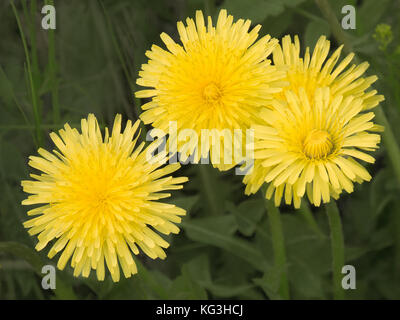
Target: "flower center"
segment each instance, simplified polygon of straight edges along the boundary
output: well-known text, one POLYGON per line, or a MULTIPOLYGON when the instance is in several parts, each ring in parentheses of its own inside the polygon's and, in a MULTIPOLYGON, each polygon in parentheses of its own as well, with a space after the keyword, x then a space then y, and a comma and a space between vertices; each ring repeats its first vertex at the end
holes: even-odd
POLYGON ((104 204, 108 199, 108 197, 106 193, 101 193, 96 195, 96 200, 98 204, 104 204))
POLYGON ((87 205, 98 210, 103 210, 107 208, 109 204, 111 198, 110 195, 110 191, 101 179, 99 179, 96 185, 89 186, 87 185, 85 186, 86 190, 82 190, 82 195, 84 198, 87 205))
POLYGON ((215 83, 212 82, 210 83, 204 87, 203 91, 203 95, 204 99, 208 102, 214 102, 220 99, 221 95, 221 92, 219 88, 215 83))
POLYGON ((307 157, 314 159, 318 159, 326 157, 331 152, 333 148, 333 144, 331 139, 331 135, 327 131, 323 130, 314 129, 310 132, 309 132, 304 141, 304 152, 307 157))

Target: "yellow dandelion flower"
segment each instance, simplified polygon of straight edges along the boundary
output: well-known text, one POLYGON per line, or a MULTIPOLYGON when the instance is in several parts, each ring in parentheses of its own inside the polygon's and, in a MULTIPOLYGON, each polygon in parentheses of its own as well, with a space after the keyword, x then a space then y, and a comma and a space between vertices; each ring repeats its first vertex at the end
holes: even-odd
POLYGON ((370 163, 374 163, 374 158, 365 152, 376 150, 380 141, 380 135, 371 132, 380 131, 381 127, 373 124, 374 112, 365 112, 365 100, 360 96, 350 95, 346 96, 338 95, 333 97, 328 86, 316 89, 312 100, 308 97, 307 92, 304 88, 300 87, 297 94, 289 90, 285 90, 285 101, 275 100, 272 104, 272 109, 264 108, 260 115, 265 121, 265 125, 255 125, 255 166, 251 174, 244 177, 247 194, 255 193, 265 181, 269 184, 265 197, 269 199, 274 195, 275 205, 279 206, 283 196, 287 205, 293 203, 297 209, 300 205, 301 199, 306 193, 310 202, 317 206, 322 202, 329 202, 331 197, 337 198, 342 191, 353 192, 353 182, 369 181, 371 177, 365 168, 356 159, 370 163))
POLYGON ((57 134, 53 132, 50 136, 57 148, 52 153, 40 148, 38 152, 40 156, 30 156, 29 165, 43 173, 30 175, 34 180, 22 181, 23 190, 31 195, 21 203, 25 205, 41 205, 27 212, 29 216, 38 216, 23 223, 31 235, 38 235, 37 250, 41 250, 53 241, 53 245, 47 255, 51 258, 61 251, 57 266, 62 271, 71 257, 71 265, 74 269, 74 276, 82 275, 88 277, 92 269, 96 270, 98 280, 103 280, 105 276, 105 263, 111 274, 113 281, 120 281, 120 265, 126 278, 138 272, 132 254, 138 254, 140 249, 151 258, 165 258, 164 248, 168 248, 168 244, 155 230, 164 234, 178 233, 180 229, 173 223, 179 223, 186 211, 171 204, 162 203, 155 201, 171 195, 162 191, 182 188, 182 183, 188 180, 184 177, 174 178, 168 175, 179 168, 179 164, 171 164, 160 168, 162 160, 148 162, 143 142, 135 149, 138 136, 134 137, 139 125, 139 120, 133 124, 128 120, 125 129, 121 133, 121 116, 117 114, 110 137, 107 127, 103 138, 95 116, 91 113, 87 119, 82 119, 81 124, 82 133, 66 124, 57 134))
MULTIPOLYGON (((206 25, 202 12, 197 10, 195 20, 188 18, 186 27, 182 22, 176 23, 182 45, 175 42, 165 33, 161 33, 161 39, 165 43, 167 51, 155 45, 146 54, 149 59, 148 63, 142 66, 137 84, 152 88, 136 92, 137 98, 151 98, 151 101, 142 106, 143 111, 141 118, 143 122, 168 133, 169 121, 176 121, 178 132, 187 129, 192 129, 200 138, 202 129, 216 129, 210 137, 220 142, 220 149, 216 148, 215 157, 208 143, 204 141, 201 150, 197 150, 195 160, 210 154, 212 164, 223 170, 233 166, 225 164, 230 160, 225 161, 223 153, 225 135, 216 136, 225 129, 233 136, 233 129, 240 129, 244 132, 253 123, 257 121, 257 115, 261 107, 267 105, 273 94, 281 91, 282 84, 280 80, 285 75, 284 71, 278 71, 267 58, 278 43, 267 34, 256 42, 261 25, 257 25, 249 32, 251 21, 240 19, 235 22, 226 10, 221 10, 215 28, 209 16, 206 25)), ((177 151, 190 155, 195 150, 197 139, 190 139, 189 143, 178 141, 177 151)), ((169 136, 169 142, 177 138, 169 136)), ((238 146, 244 146, 239 141, 238 146)))
POLYGON ((273 52, 273 61, 276 66, 287 68, 287 75, 285 80, 290 84, 284 87, 282 93, 275 95, 279 99, 285 99, 284 91, 290 90, 298 94, 299 88, 304 88, 309 99, 313 100, 314 94, 317 88, 328 86, 332 95, 341 95, 345 97, 352 95, 363 100, 363 109, 368 110, 378 105, 385 98, 381 95, 376 95, 376 90, 365 91, 377 80, 377 76, 361 77, 369 67, 369 62, 364 62, 358 65, 353 64, 349 66, 354 57, 354 53, 349 54, 338 64, 343 45, 334 51, 332 55, 328 58, 330 50, 330 43, 325 36, 321 36, 317 42, 311 56, 309 48, 307 46, 304 58, 300 57, 300 42, 296 35, 293 43, 290 35, 283 37, 281 45, 276 46, 273 52))

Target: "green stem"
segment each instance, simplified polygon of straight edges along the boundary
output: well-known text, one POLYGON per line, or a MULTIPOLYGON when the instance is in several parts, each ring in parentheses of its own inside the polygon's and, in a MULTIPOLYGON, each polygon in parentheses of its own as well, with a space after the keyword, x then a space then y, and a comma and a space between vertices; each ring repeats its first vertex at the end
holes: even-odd
MULTIPOLYGON (((1 65, 0 66, 0 80, 1 78, 3 82, 9 93, 10 93, 15 104, 21 113, 22 116, 27 126, 30 126, 30 122, 24 110, 18 100, 15 93, 13 86, 11 82, 7 77, 1 65)), ((30 127, 34 128, 33 126, 30 127)))
MULTIPOLYGON (((129 70, 127 61, 124 55, 118 39, 116 31, 113 26, 112 21, 102 1, 100 4, 105 18, 105 22, 107 30, 116 53, 124 74, 130 88, 133 93, 137 91, 138 89, 133 76, 129 70)), ((134 107, 133 111, 136 118, 138 120, 142 110, 141 107, 141 100, 133 95, 134 103, 134 107)), ((141 139, 145 140, 146 138, 147 131, 146 127, 141 120, 140 125, 141 132, 140 133, 141 139)))
POLYGON ((327 23, 326 20, 314 14, 313 14, 306 10, 296 7, 292 7, 291 10, 313 21, 319 22, 322 23, 327 23))
POLYGON ((382 108, 376 108, 375 112, 376 118, 378 123, 384 126, 384 130, 381 134, 390 159, 396 176, 400 183, 400 150, 391 127, 384 113, 382 108))
POLYGON ((337 40, 344 45, 344 51, 349 53, 353 51, 353 49, 349 39, 347 35, 343 30, 337 18, 335 13, 332 8, 330 4, 327 0, 314 0, 325 18, 329 24, 331 28, 332 33, 337 40))
MULTIPOLYGON (((395 277, 396 284, 400 284, 400 276, 399 272, 400 268, 400 215, 398 214, 399 210, 396 210, 392 212, 392 221, 394 221, 394 227, 393 225, 394 233, 395 245, 394 264, 393 268, 395 277)), ((396 204, 396 208, 398 209, 400 204, 397 200, 396 204)))
POLYGON ((306 201, 302 201, 301 207, 298 210, 298 212, 302 214, 303 217, 306 221, 309 226, 320 238, 324 238, 325 236, 324 234, 319 227, 311 211, 307 202, 306 201))
MULTIPOLYGON (((265 207, 267 211, 269 222, 271 234, 273 248, 274 258, 274 266, 280 273, 280 287, 279 292, 282 298, 287 300, 290 299, 289 287, 287 267, 286 251, 284 239, 284 235, 282 225, 279 209, 275 206, 272 200, 264 199, 265 207)), ((265 185, 262 189, 262 196, 264 197, 266 190, 265 185)))
MULTIPOLYGON (((50 76, 51 88, 52 105, 53 111, 53 120, 56 124, 60 121, 60 113, 58 87, 59 81, 58 83, 57 74, 56 54, 55 43, 55 30, 51 29, 47 30, 48 36, 48 68, 50 76)), ((44 4, 53 5, 54 7, 54 0, 46 0, 44 4)))
MULTIPOLYGON (((398 181, 400 182, 400 149, 398 144, 393 133, 391 126, 385 115, 383 109, 379 107, 375 109, 376 118, 378 123, 384 126, 385 130, 382 134, 383 142, 387 150, 388 155, 392 164, 394 171, 398 181)), ((335 14, 327 0, 315 0, 316 3, 324 16, 328 21, 331 27, 333 34, 338 41, 344 44, 344 51, 348 53, 354 51, 347 35, 341 27, 337 19, 335 14)), ((394 224, 398 223, 395 218, 394 224)))
POLYGON ((41 120, 39 108, 40 107, 38 101, 39 100, 32 70, 29 53, 24 34, 19 17, 19 16, 13 1, 11 1, 12 10, 13 10, 20 33, 25 54, 27 68, 28 80, 30 87, 32 102, 32 106, 35 122, 36 143, 39 147, 42 143, 41 120))
POLYGON ((212 214, 216 215, 220 214, 218 207, 218 200, 213 190, 212 182, 211 182, 209 170, 210 170, 214 169, 209 165, 203 164, 199 164, 198 166, 200 174, 200 178, 204 187, 204 191, 206 199, 208 203, 212 214))
POLYGON ((332 263, 333 272, 333 294, 335 300, 341 300, 345 299, 345 292, 342 287, 341 283, 342 277, 342 269, 345 263, 345 258, 344 239, 343 235, 342 224, 340 214, 335 201, 332 201, 326 205, 326 211, 328 218, 331 234, 330 233, 331 239, 332 258, 333 264, 332 263))

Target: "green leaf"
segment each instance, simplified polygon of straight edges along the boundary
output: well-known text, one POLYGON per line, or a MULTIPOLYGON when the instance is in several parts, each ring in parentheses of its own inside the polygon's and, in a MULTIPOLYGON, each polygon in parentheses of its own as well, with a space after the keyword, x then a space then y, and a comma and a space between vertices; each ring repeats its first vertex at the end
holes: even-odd
POLYGON ((199 196, 197 195, 195 196, 188 196, 182 197, 170 198, 167 202, 175 205, 186 210, 188 214, 190 212, 199 199, 199 196))
POLYGON ((181 299, 202 300, 207 299, 207 295, 206 291, 197 281, 196 274, 193 273, 193 266, 191 265, 197 261, 193 261, 189 263, 182 266, 182 271, 181 275, 176 278, 173 282, 169 292, 173 293, 169 297, 169 299, 181 299))
POLYGON ((260 221, 265 211, 263 204, 263 199, 251 199, 243 202, 239 204, 236 208, 233 203, 229 202, 227 204, 227 208, 230 212, 234 214, 239 231, 245 236, 249 236, 253 235, 257 227, 258 222, 260 221))
POLYGON ((212 167, 211 165, 203 164, 199 164, 188 169, 188 172, 191 177, 185 186, 185 190, 190 191, 195 191, 200 197, 199 202, 199 206, 202 212, 203 216, 208 215, 215 215, 214 216, 223 214, 225 210, 225 201, 231 199, 233 194, 241 187, 240 177, 235 175, 234 174, 233 170, 226 172, 221 172, 217 169, 212 167))
POLYGON ((135 259, 136 264, 138 269, 138 273, 127 279, 122 276, 121 280, 117 283, 112 282, 110 278, 106 278, 105 283, 100 283, 95 279, 92 280, 91 286, 98 295, 100 299, 134 299, 143 300, 160 299, 164 300, 169 299, 171 295, 169 289, 172 284, 171 280, 157 270, 149 270, 139 259, 135 259))
POLYGON ((156 293, 160 299, 167 299, 169 295, 167 288, 167 287, 162 285, 162 282, 157 281, 155 276, 154 275, 154 271, 149 270, 137 259, 135 260, 138 270, 138 274, 137 276, 150 287, 152 291, 156 293))
POLYGON ((117 283, 113 283, 111 279, 106 279, 104 283, 110 290, 104 295, 99 295, 99 299, 110 300, 144 300, 159 299, 159 297, 147 286, 145 282, 136 275, 128 279, 123 278, 117 283))
POLYGON ((369 202, 373 213, 376 218, 382 213, 387 205, 394 197, 397 192, 395 189, 397 188, 397 182, 394 177, 391 171, 387 169, 383 169, 378 172, 374 177, 370 184, 369 197, 369 202))
POLYGON ((315 298, 321 299, 325 297, 322 285, 323 283, 323 277, 319 274, 314 272, 314 270, 309 268, 308 263, 302 259, 292 257, 288 272, 290 281, 293 285, 292 290, 296 291, 294 296, 297 296, 302 298, 317 299, 315 298))
POLYGON ((321 237, 315 234, 315 233, 309 226, 303 217, 296 213, 292 214, 283 214, 281 218, 284 231, 289 266, 296 261, 301 261, 305 263, 310 271, 320 275, 324 274, 330 271, 331 267, 330 242, 328 237, 321 237))
POLYGON ((255 268, 263 271, 267 268, 268 264, 262 254, 249 242, 241 239, 232 235, 237 230, 236 222, 234 216, 229 215, 213 218, 191 219, 193 220, 186 219, 181 224, 187 235, 192 240, 218 247, 229 252, 234 255, 243 259, 249 263, 255 268))
POLYGON ((263 21, 267 16, 272 15, 276 15, 280 14, 283 10, 283 5, 281 1, 252 0, 248 1, 238 0, 225 0, 223 6, 223 7, 227 9, 229 14, 231 14, 236 18, 242 18, 251 19, 253 23, 259 23, 263 21))
POLYGON ((326 21, 322 20, 314 20, 310 22, 309 22, 306 28, 304 37, 305 47, 310 47, 311 52, 320 36, 325 35, 328 39, 331 33, 329 25, 326 21))
POLYGON ((262 33, 269 34, 273 37, 278 38, 288 34, 288 29, 292 23, 293 21, 293 17, 294 13, 293 11, 285 10, 284 12, 279 15, 275 16, 270 16, 265 19, 262 24, 261 34, 262 33))
MULTIPOLYGON (((240 281, 239 277, 235 277, 239 282, 232 281, 230 278, 225 279, 225 282, 222 281, 216 282, 211 279, 209 259, 207 255, 203 254, 191 260, 187 265, 187 269, 190 276, 194 281, 202 287, 208 290, 214 297, 223 298, 230 298, 235 297, 242 294, 246 294, 247 292, 255 287, 255 285, 240 281)), ((235 271, 230 267, 230 274, 235 271)), ((224 263, 227 259, 223 259, 224 263)), ((243 274, 244 269, 241 269, 243 274)))
POLYGON ((197 281, 201 282, 211 282, 211 278, 209 260, 207 255, 203 254, 201 254, 186 264, 187 266, 187 271, 189 275, 197 281))
MULTIPOLYGON (((40 256, 32 249, 22 244, 15 242, 0 242, 0 251, 6 252, 13 255, 23 259, 29 263, 34 269, 37 274, 41 277, 44 275, 41 272, 42 268, 45 264, 40 256)), ((77 299, 71 287, 69 286, 57 275, 56 278, 56 289, 53 290, 56 296, 60 299, 77 299)))
POLYGON ((21 244, 14 242, 0 242, 0 251, 11 254, 18 257, 23 259, 31 265, 37 274, 41 275, 41 271, 44 264, 40 256, 34 251, 30 248, 22 244, 21 244))
POLYGON ((251 19, 253 23, 259 23, 266 19, 269 16, 275 16, 282 13, 285 9, 285 6, 291 7, 296 6, 305 0, 251 0, 247 1, 239 0, 225 0, 221 8, 226 8, 229 14, 231 14, 236 18, 244 18, 251 19))
POLYGON ((282 298, 280 294, 279 293, 280 284, 281 280, 281 273, 279 269, 275 268, 271 268, 270 272, 265 272, 262 278, 257 278, 252 280, 256 285, 260 286, 265 293, 267 295, 269 299, 274 300, 281 300, 282 298))
POLYGON ((331 4, 332 8, 338 17, 340 17, 343 6, 347 5, 351 5, 356 6, 356 0, 329 0, 330 4, 331 4))
POLYGON ((225 285, 202 281, 201 284, 215 296, 219 298, 232 298, 242 294, 244 294, 248 291, 253 289, 256 286, 252 284, 236 285, 225 285))
POLYGON ((374 0, 364 0, 362 6, 357 10, 356 17, 357 22, 356 29, 359 34, 362 34, 373 31, 373 30, 379 22, 385 12, 388 8, 388 5, 393 1, 389 0, 382 0, 378 1, 374 0))

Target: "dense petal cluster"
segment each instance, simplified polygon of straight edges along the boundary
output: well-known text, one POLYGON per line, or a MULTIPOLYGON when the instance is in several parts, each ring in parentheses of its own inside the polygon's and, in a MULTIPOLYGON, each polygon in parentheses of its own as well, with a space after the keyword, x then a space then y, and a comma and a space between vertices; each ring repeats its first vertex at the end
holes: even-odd
POLYGON ((337 198, 342 191, 353 192, 353 182, 369 181, 371 177, 365 168, 357 160, 359 159, 370 163, 374 163, 374 158, 365 152, 375 150, 380 140, 380 135, 372 132, 382 129, 371 121, 374 117, 374 112, 363 112, 364 105, 362 98, 351 96, 344 97, 340 95, 332 97, 329 87, 317 88, 312 101, 309 99, 304 88, 299 88, 298 95, 291 91, 285 91, 286 101, 273 101, 273 109, 265 109, 260 113, 266 125, 255 125, 255 166, 251 174, 245 176, 246 190, 247 195, 256 192, 264 182, 269 183, 265 196, 269 199, 274 195, 275 205, 279 205, 283 196, 287 204, 293 203, 297 209, 300 205, 301 199, 306 193, 311 203, 317 206, 322 202, 329 202, 331 197, 337 198))
POLYGON ((330 48, 330 43, 325 36, 321 36, 317 42, 311 56, 309 48, 307 46, 304 58, 300 57, 300 42, 296 35, 293 43, 290 36, 284 36, 280 45, 276 46, 273 52, 273 60, 275 65, 287 69, 286 80, 289 85, 284 87, 282 93, 275 95, 279 99, 285 100, 285 96, 284 91, 289 90, 297 94, 300 88, 304 88, 308 98, 312 100, 317 89, 323 87, 329 87, 332 96, 336 96, 341 95, 345 97, 350 96, 356 97, 363 100, 363 110, 368 110, 378 105, 385 98, 381 95, 378 95, 376 90, 365 91, 378 79, 376 75, 365 77, 361 77, 369 67, 369 62, 364 62, 358 65, 353 64, 349 66, 354 57, 354 53, 349 54, 338 64, 343 45, 336 49, 328 59, 330 48))
MULTIPOLYGON (((257 122, 260 108, 269 104, 273 94, 281 91, 283 84, 281 80, 286 73, 273 66, 268 58, 278 41, 267 35, 257 41, 260 24, 249 31, 252 21, 240 19, 234 23, 232 15, 227 15, 226 10, 221 10, 215 28, 209 16, 206 25, 201 11, 197 11, 195 20, 188 18, 186 27, 182 22, 178 22, 177 27, 182 45, 175 42, 165 33, 160 35, 168 50, 153 45, 151 51, 147 51, 148 63, 143 65, 137 81, 139 85, 152 88, 136 92, 136 97, 152 99, 142 106, 143 112, 140 117, 146 124, 151 123, 153 127, 160 129, 168 134, 169 121, 176 121, 178 132, 187 129, 192 129, 199 138, 202 129, 228 130, 233 137, 233 129, 240 129, 244 132, 253 123, 257 122)), ((221 169, 227 169, 233 165, 224 165, 223 152, 225 135, 211 137, 220 140, 221 146, 218 152, 222 159, 211 157, 213 164, 221 169)), ((177 151, 191 154, 195 150, 197 139, 190 139, 189 145, 184 141, 178 142, 177 151)), ((197 150, 195 159, 213 152, 207 145, 197 150)), ((170 136, 170 142, 177 138, 170 136)), ((243 149, 242 142, 237 144, 243 149)))
POLYGON ((96 269, 98 280, 103 280, 105 276, 105 262, 114 281, 119 281, 120 265, 126 278, 138 272, 131 253, 138 254, 140 249, 152 259, 166 257, 163 248, 167 248, 168 244, 156 231, 166 234, 178 233, 180 229, 173 223, 179 223, 186 211, 173 205, 156 201, 171 195, 162 191, 182 188, 181 184, 188 179, 184 177, 176 178, 167 175, 179 169, 179 164, 172 164, 161 167, 162 160, 148 162, 143 142, 135 149, 138 136, 134 137, 139 125, 139 120, 134 124, 129 120, 121 133, 121 116, 117 115, 110 136, 107 127, 103 138, 95 116, 91 114, 80 122, 82 133, 66 124, 59 134, 51 133, 51 138, 59 150, 49 152, 41 148, 37 151, 40 156, 30 156, 29 165, 43 173, 30 175, 34 180, 22 181, 23 190, 31 194, 22 204, 40 206, 27 212, 29 216, 38 216, 23 223, 31 235, 38 235, 37 250, 42 250, 50 242, 54 241, 49 254, 50 258, 61 252, 57 266, 63 270, 70 258, 75 276, 89 276, 91 269, 96 269))
POLYGON ((275 95, 275 99, 268 108, 263 109, 259 115, 265 124, 252 126, 255 130, 255 156, 254 169, 244 179, 247 194, 256 193, 265 181, 268 185, 265 196, 270 199, 274 194, 275 206, 280 205, 283 196, 287 204, 293 203, 296 208, 300 207, 301 199, 306 193, 311 203, 317 206, 322 202, 329 202, 331 197, 337 198, 342 191, 353 192, 353 182, 369 181, 371 177, 365 168, 356 159, 374 163, 374 158, 364 152, 375 150, 380 140, 380 135, 372 132, 383 131, 382 127, 373 123, 374 113, 370 110, 378 105, 385 97, 378 95, 376 90, 368 90, 372 83, 376 81, 377 76, 362 77, 368 66, 367 62, 348 67, 355 54, 350 54, 337 65, 342 45, 328 58, 331 43, 322 35, 318 41, 311 56, 307 47, 304 58, 300 57, 300 44, 297 35, 292 43, 290 36, 284 36, 281 44, 274 49, 273 56, 274 64, 282 68, 286 68, 286 80, 288 84, 283 90, 275 95))

